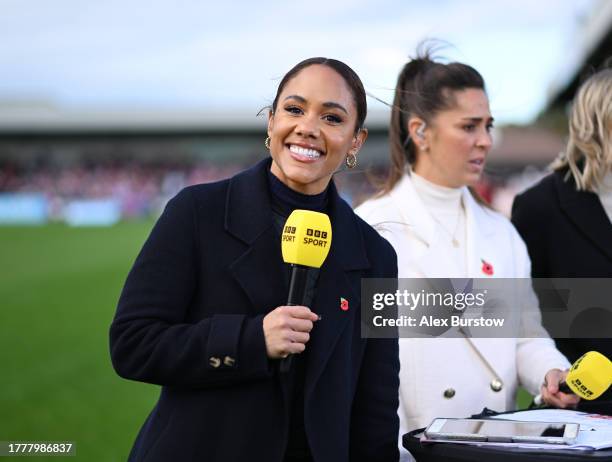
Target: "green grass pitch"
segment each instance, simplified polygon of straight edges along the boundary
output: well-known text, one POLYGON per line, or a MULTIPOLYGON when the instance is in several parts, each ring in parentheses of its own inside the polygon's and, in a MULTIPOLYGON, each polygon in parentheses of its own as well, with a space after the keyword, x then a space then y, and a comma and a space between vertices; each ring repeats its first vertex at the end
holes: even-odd
POLYGON ((114 373, 109 359, 108 330, 122 285, 130 267, 152 226, 152 222, 124 223, 110 228, 71 228, 61 225, 34 227, 0 227, 0 441, 20 440, 75 441, 77 456, 67 460, 100 461, 125 461, 137 432, 158 395, 158 387, 124 380, 114 373))

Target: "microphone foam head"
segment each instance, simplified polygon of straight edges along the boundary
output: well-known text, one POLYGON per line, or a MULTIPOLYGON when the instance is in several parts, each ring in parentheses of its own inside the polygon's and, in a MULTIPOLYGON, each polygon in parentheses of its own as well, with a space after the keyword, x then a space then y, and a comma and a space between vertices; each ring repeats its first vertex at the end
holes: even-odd
POLYGON ((612 364, 608 358, 600 353, 595 351, 589 351, 579 358, 571 367, 566 378, 566 382, 571 390, 577 395, 586 400, 592 400, 597 398, 605 392, 612 382, 612 364))
POLYGON ((331 244, 332 230, 329 218, 327 214, 307 210, 295 209, 288 218, 284 226, 281 241, 282 254, 284 262, 304 266, 316 268, 320 268, 328 254, 331 244))

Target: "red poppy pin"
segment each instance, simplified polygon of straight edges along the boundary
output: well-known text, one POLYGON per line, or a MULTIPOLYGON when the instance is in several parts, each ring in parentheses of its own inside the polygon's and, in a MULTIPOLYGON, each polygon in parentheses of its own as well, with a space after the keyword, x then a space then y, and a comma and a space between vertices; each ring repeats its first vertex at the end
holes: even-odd
POLYGON ((489 276, 491 276, 494 274, 494 270, 492 265, 483 259, 481 259, 482 265, 482 272, 485 274, 489 276))
POLYGON ((341 310, 346 311, 350 310, 349 309, 349 304, 348 300, 342 297, 340 299, 340 306, 341 310))

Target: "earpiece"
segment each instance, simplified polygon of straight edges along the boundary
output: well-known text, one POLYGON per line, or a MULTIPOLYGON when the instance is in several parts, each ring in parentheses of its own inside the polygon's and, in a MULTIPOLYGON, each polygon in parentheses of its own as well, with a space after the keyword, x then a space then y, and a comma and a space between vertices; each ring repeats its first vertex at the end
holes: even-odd
POLYGON ((426 127, 426 123, 424 122, 423 122, 416 131, 416 135, 421 139, 424 139, 424 131, 426 127))

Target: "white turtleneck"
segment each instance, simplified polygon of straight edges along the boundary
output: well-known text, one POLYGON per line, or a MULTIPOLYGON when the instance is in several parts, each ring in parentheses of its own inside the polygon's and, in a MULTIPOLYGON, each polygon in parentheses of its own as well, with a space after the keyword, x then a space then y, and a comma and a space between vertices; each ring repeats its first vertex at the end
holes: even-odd
POLYGON ((466 243, 467 239, 466 216, 462 198, 464 188, 450 188, 434 184, 412 171, 411 176, 414 187, 421 200, 435 222, 439 231, 435 244, 444 253, 451 259, 462 274, 449 274, 450 277, 465 277, 467 272, 466 243), (453 239, 459 243, 457 247, 453 245, 453 239))
POLYGON ((597 195, 598 195, 604 209, 611 223, 612 223, 612 171, 611 169, 604 177, 597 191, 597 195))

